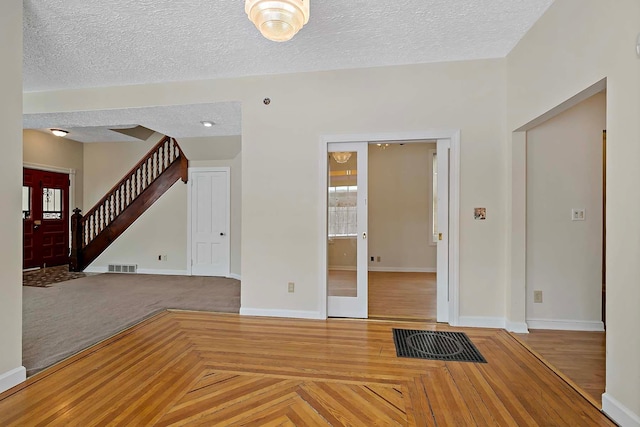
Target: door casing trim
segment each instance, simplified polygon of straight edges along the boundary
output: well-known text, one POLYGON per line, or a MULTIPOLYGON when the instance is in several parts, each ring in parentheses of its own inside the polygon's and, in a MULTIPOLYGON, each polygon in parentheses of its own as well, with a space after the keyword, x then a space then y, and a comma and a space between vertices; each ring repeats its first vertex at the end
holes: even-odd
POLYGON ((460 129, 436 129, 419 131, 398 131, 352 134, 326 134, 320 136, 318 145, 319 155, 319 173, 317 198, 321 201, 317 220, 318 227, 319 257, 318 255, 320 284, 318 288, 319 313, 321 318, 327 318, 327 225, 326 183, 328 170, 328 143, 366 142, 372 143, 380 142, 399 143, 415 143, 427 140, 450 139, 449 193, 450 191, 449 209, 449 324, 456 327, 459 323, 459 220, 460 198, 460 129))

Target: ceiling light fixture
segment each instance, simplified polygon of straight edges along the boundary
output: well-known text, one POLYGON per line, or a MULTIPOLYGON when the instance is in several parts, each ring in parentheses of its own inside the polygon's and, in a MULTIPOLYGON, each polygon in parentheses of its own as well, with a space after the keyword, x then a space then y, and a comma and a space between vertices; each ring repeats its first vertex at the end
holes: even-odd
POLYGON ((211 121, 201 121, 201 124, 205 127, 212 127, 215 123, 211 121))
POLYGON ((245 11, 250 19, 266 39, 279 42, 289 41, 308 21, 310 12, 309 4, 310 0, 245 0, 245 11))
POLYGON ((382 150, 384 150, 389 147, 389 144, 387 143, 377 143, 376 145, 382 150))
POLYGON ((333 158, 337 163, 342 164, 346 163, 350 158, 351 156, 351 152, 332 152, 331 154, 333 158))
POLYGON ((51 132, 56 136, 60 137, 64 137, 70 132, 61 129, 50 129, 51 132))

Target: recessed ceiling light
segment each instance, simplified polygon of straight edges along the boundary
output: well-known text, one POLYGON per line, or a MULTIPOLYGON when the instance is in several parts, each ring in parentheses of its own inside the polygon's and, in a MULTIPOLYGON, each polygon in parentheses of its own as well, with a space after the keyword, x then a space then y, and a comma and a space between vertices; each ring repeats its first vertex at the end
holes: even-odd
POLYGON ((211 121, 201 121, 202 125, 206 127, 212 127, 215 123, 211 121))
POLYGON ((56 136, 60 137, 64 137, 70 132, 61 129, 51 129, 50 131, 56 136))

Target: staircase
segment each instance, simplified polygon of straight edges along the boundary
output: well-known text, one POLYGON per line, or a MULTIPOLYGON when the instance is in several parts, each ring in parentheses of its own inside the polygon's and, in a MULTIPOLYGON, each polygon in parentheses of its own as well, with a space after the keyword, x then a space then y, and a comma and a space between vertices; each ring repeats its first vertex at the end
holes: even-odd
POLYGON ((140 162, 136 165, 92 208, 83 216, 80 209, 76 208, 71 219, 72 245, 69 266, 69 271, 82 271, 92 262, 139 217, 179 179, 186 183, 187 178, 188 161, 175 139, 165 136, 145 156, 140 162))

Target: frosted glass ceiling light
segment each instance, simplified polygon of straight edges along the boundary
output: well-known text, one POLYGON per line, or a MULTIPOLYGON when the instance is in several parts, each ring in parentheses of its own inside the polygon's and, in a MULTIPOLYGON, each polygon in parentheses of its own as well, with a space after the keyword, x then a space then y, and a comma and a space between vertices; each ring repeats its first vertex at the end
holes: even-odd
POLYGON ((69 132, 64 130, 58 129, 51 129, 52 134, 59 137, 65 137, 68 133, 69 132))
POLYGON ((351 156, 351 152, 332 152, 331 154, 333 158, 337 163, 342 164, 346 163, 350 158, 351 156))
POLYGON ((309 4, 310 0, 245 0, 245 11, 250 19, 260 31, 264 37, 272 41, 281 42, 290 40, 309 20, 309 4))

